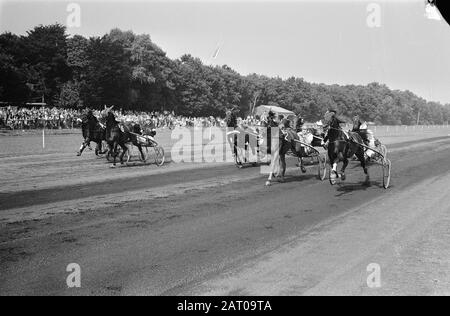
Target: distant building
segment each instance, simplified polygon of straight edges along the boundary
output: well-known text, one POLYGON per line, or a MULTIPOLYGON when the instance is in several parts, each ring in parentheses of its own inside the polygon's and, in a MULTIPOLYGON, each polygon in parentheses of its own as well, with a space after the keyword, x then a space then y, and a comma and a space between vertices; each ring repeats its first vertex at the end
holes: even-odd
POLYGON ((278 118, 281 114, 284 118, 293 118, 296 116, 294 112, 288 110, 281 107, 276 106, 262 105, 258 107, 257 107, 255 111, 255 115, 257 115, 261 117, 267 117, 268 114, 271 110, 278 118))

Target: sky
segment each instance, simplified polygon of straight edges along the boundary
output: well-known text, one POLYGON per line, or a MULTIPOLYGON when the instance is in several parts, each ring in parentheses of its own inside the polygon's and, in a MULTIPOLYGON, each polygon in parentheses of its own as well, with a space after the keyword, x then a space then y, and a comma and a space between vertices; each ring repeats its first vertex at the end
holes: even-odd
POLYGON ((56 0, 50 1, 0 0, 0 31, 22 34, 38 25, 58 22, 66 25, 68 4, 77 3, 81 10, 81 27, 68 27, 68 33, 86 36, 100 36, 117 27, 123 30, 131 30, 139 34, 149 34, 154 42, 164 50, 170 58, 177 58, 187 53, 200 58, 207 64, 227 65, 244 75, 254 73, 285 78, 293 76, 302 78, 310 82, 332 84, 366 84, 377 81, 386 84, 392 89, 409 90, 428 100, 450 103, 450 26, 443 20, 432 20, 425 17, 425 0, 366 1, 362 0, 300 0, 278 1, 247 0, 243 1, 227 0, 194 1, 190 0, 140 1, 70 1, 56 0), (380 27, 368 27, 374 23, 380 27), (217 58, 213 57, 218 50, 217 58))

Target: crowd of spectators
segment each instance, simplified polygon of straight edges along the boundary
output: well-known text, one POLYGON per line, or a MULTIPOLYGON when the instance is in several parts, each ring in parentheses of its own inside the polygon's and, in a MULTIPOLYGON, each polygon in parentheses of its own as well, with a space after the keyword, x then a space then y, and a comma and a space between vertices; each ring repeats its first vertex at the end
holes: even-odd
MULTIPOLYGON (((21 130, 40 129, 44 128, 49 129, 72 129, 81 127, 81 119, 86 110, 75 110, 71 109, 42 107, 38 108, 22 108, 10 106, 0 107, 0 129, 21 130)), ((173 129, 177 127, 225 127, 226 123, 224 119, 219 117, 188 117, 176 115, 172 112, 137 112, 117 110, 113 110, 117 120, 126 123, 137 123, 143 126, 149 126, 159 129, 165 129, 163 128, 173 129)), ((95 110, 94 115, 100 119, 103 115, 102 111, 95 110)), ((251 123, 254 123, 254 119, 251 119, 251 123)), ((250 123, 250 118, 247 122, 250 123)))
POLYGON ((16 130, 37 129, 43 128, 54 129, 66 129, 75 128, 78 124, 77 119, 79 116, 79 112, 71 109, 45 108, 46 107, 38 108, 21 108, 9 106, 7 107, 0 107, 0 128, 16 130))
MULTIPOLYGON (((29 108, 9 106, 0 107, 0 129, 18 130, 47 129, 73 129, 81 127, 82 118, 86 111, 85 109, 79 110, 60 108, 38 107, 40 108, 29 108)), ((149 127, 159 129, 173 129, 177 127, 195 127, 199 128, 212 127, 226 127, 227 124, 225 118, 215 117, 189 117, 177 115, 175 113, 166 111, 162 112, 140 112, 116 110, 111 110, 118 121, 125 123, 135 123, 139 124, 143 127, 149 127)), ((264 119, 257 116, 250 116, 245 118, 237 118, 238 125, 255 126, 261 125, 264 119)), ((100 119, 104 114, 104 110, 94 110, 93 112, 96 117, 100 119)))

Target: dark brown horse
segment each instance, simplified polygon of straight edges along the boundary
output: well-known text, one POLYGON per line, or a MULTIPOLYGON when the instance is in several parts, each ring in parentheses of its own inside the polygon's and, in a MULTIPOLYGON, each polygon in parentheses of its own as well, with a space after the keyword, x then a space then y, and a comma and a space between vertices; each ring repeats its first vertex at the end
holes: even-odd
POLYGON ((87 124, 82 124, 82 132, 84 141, 83 141, 77 154, 77 156, 81 156, 86 147, 90 146, 90 142, 96 143, 96 147, 95 152, 96 156, 104 155, 106 151, 102 151, 102 147, 103 141, 106 141, 106 130, 101 124, 97 122, 96 126, 91 130, 87 124))
POLYGON ((279 129, 279 141, 277 145, 276 143, 273 145, 279 149, 274 151, 270 168, 271 172, 270 171, 269 177, 266 183, 266 186, 270 186, 274 175, 278 175, 283 183, 287 167, 286 160, 286 155, 290 150, 299 160, 299 166, 302 172, 302 173, 306 173, 306 169, 303 164, 303 158, 307 156, 306 149, 301 144, 295 141, 300 139, 293 129, 288 128, 284 129, 279 129))
POLYGON ((328 130, 326 139, 329 139, 328 150, 329 161, 331 166, 330 177, 330 182, 333 186, 337 183, 337 179, 341 178, 344 182, 346 178, 345 172, 351 158, 356 155, 356 156, 360 162, 366 176, 365 184, 370 186, 370 178, 367 166, 364 147, 360 146, 360 144, 364 144, 363 140, 359 134, 355 133, 350 133, 346 134, 340 127, 340 120, 335 117, 337 116, 332 116, 328 122, 325 122, 328 130), (337 168, 339 162, 343 162, 343 166, 340 173, 338 173, 337 168))
POLYGON ((122 149, 120 156, 120 160, 121 164, 125 164, 123 158, 128 150, 127 143, 132 143, 138 148, 141 155, 142 160, 145 161, 145 156, 143 152, 142 147, 137 140, 137 134, 141 134, 141 129, 139 125, 134 125, 130 126, 122 125, 122 128, 112 112, 108 111, 106 119, 106 141, 109 147, 109 151, 114 160, 113 162, 113 166, 116 166, 116 161, 118 154, 118 149, 119 145, 122 149))

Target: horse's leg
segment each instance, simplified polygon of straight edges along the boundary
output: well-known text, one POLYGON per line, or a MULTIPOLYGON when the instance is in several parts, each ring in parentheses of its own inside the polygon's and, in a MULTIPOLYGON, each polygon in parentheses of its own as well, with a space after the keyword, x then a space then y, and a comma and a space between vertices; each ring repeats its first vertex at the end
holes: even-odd
POLYGON ((90 134, 85 140, 85 148, 88 147, 90 151, 91 150, 92 150, 91 146, 91 142, 92 140, 90 134))
POLYGON ((138 149, 141 155, 142 161, 145 162, 146 162, 146 158, 143 152, 142 146, 140 144, 136 144, 136 146, 138 149))
POLYGON ((113 153, 112 153, 114 161, 113 162, 113 166, 116 166, 117 152, 118 147, 118 143, 119 142, 115 141, 114 140, 113 153))
POLYGON ((123 159, 128 149, 129 148, 125 145, 127 144, 120 144, 120 145, 122 149, 122 153, 120 157, 120 162, 123 166, 124 162, 123 159))
POLYGON ((346 168, 347 168, 349 163, 349 159, 345 156, 344 155, 343 166, 341 170, 341 177, 342 181, 345 181, 346 180, 346 176, 345 174, 346 168))
MULTIPOLYGON (((100 154, 103 154, 101 155, 106 154, 107 154, 109 149, 103 146, 104 143, 104 141, 101 140, 100 143, 100 151, 101 149, 100 154), (101 150, 104 149, 103 151, 101 150)), ((105 142, 107 145, 109 148, 109 146, 106 141, 105 142)))
POLYGON ((337 150, 333 150, 331 144, 330 144, 328 148, 328 153, 330 164, 331 169, 332 169, 330 173, 330 181, 332 185, 336 184, 336 179, 338 178, 338 174, 337 169, 339 161, 339 154, 335 151, 337 150))
POLYGON ((272 159, 270 167, 270 172, 268 180, 266 182, 266 186, 270 186, 274 175, 276 172, 277 169, 278 171, 281 163, 280 160, 280 150, 282 149, 279 149, 272 153, 272 159), (278 163, 278 167, 277 165, 278 163))
POLYGON ((370 181, 370 177, 367 165, 365 154, 364 150, 359 150, 357 154, 356 154, 358 158, 361 163, 361 166, 364 170, 365 176, 366 174, 366 179, 364 183, 365 185, 369 186, 371 185, 370 181))
POLYGON ((84 143, 82 143, 80 148, 77 154, 77 156, 81 156, 86 147, 87 146, 85 141, 82 142, 84 143))
POLYGON ((286 156, 283 152, 281 155, 280 153, 281 169, 281 182, 284 182, 285 178, 286 168, 287 170, 286 157, 286 156))
POLYGON ((96 141, 96 145, 95 154, 98 158, 101 152, 101 141, 96 141))
POLYGON ((333 173, 337 178, 339 175, 339 174, 337 170, 338 164, 339 163, 339 159, 337 158, 333 161, 332 165, 332 169, 333 173))
POLYGON ((273 172, 271 171, 269 175, 269 177, 267 181, 266 182, 266 186, 270 186, 271 184, 271 182, 273 178, 273 172))

